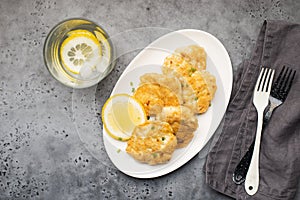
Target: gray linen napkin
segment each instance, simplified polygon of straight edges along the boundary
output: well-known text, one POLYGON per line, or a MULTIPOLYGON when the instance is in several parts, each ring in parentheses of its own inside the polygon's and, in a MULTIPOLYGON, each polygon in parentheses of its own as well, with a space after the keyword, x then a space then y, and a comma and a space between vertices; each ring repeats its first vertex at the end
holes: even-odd
POLYGON ((206 181, 209 186, 220 192, 237 199, 276 199, 280 200, 293 199, 296 193, 300 176, 300 82, 299 78, 300 70, 300 25, 279 21, 265 21, 259 34, 255 49, 250 60, 243 62, 241 67, 242 71, 236 76, 238 80, 234 84, 232 96, 225 117, 224 127, 220 136, 208 155, 204 169, 206 174, 206 181), (232 180, 232 175, 236 166, 254 139, 256 130, 256 123, 257 115, 256 110, 252 103, 253 90, 260 70, 260 66, 266 66, 276 69, 275 76, 279 73, 283 65, 293 68, 297 71, 291 90, 284 104, 277 108, 274 112, 272 117, 266 127, 262 136, 260 159, 260 183, 258 192, 252 196, 247 195, 243 185, 236 185, 232 180))

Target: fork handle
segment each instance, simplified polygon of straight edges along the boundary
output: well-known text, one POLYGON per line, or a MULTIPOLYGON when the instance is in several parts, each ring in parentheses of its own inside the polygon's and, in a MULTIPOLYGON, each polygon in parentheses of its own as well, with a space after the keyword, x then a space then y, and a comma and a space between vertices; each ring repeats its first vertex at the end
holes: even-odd
POLYGON ((272 115, 273 111, 278 105, 271 103, 269 108, 268 109, 268 110, 265 114, 263 120, 263 129, 266 123, 267 125, 267 123, 270 119, 272 115))
POLYGON ((252 156, 255 142, 253 141, 245 154, 236 167, 234 172, 233 175, 233 180, 237 185, 241 184, 245 181, 246 175, 248 171, 252 156))
POLYGON ((255 142, 253 153, 253 154, 249 168, 248 172, 246 176, 245 183, 245 188, 246 192, 250 195, 254 195, 257 192, 259 184, 259 154, 261 138, 262 129, 263 119, 263 112, 258 112, 258 116, 257 127, 255 142))
MULTIPOLYGON (((255 140, 253 140, 253 141, 245 154, 236 167, 233 174, 233 181, 237 184, 241 184, 245 181, 246 175, 248 171, 252 156, 255 142, 255 140)), ((270 119, 274 110, 277 106, 271 103, 265 114, 263 119, 262 130, 263 131, 266 125, 270 119)))

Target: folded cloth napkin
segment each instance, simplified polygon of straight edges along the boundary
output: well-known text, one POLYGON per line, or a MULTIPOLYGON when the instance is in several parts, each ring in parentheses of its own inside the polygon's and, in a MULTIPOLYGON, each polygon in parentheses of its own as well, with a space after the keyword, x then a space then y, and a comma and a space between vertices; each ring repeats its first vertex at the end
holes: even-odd
POLYGON ((261 200, 266 199, 293 199, 298 188, 298 184, 300 177, 300 82, 299 78, 300 70, 300 25, 279 21, 265 21, 259 34, 256 46, 251 58, 243 62, 240 68, 241 72, 236 74, 237 79, 234 84, 232 96, 226 113, 222 132, 216 143, 212 148, 208 154, 204 169, 206 176, 206 183, 215 190, 237 199, 257 199, 261 200), (287 66, 297 71, 293 84, 285 103, 275 110, 269 122, 265 128, 262 137, 260 152, 260 179, 258 192, 254 196, 249 196, 244 189, 244 184, 238 186, 233 182, 232 177, 235 168, 251 144, 255 137, 257 121, 257 113, 252 101, 254 87, 260 70, 260 66, 266 66, 275 69, 275 80, 283 65, 287 66))

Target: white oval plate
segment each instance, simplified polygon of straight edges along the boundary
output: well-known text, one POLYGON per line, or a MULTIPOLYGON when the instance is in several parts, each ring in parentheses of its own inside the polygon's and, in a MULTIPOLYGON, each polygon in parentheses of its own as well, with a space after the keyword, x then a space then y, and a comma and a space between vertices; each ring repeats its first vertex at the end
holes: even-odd
POLYGON ((154 166, 143 164, 135 160, 126 153, 126 149, 127 143, 118 141, 111 138, 103 128, 103 136, 106 152, 113 163, 119 170, 128 175, 139 178, 151 178, 164 175, 173 171, 185 164, 199 152, 205 145, 214 133, 221 121, 226 110, 229 100, 231 92, 233 79, 232 74, 232 65, 228 53, 220 41, 209 33, 203 31, 190 29, 184 29, 167 34, 156 40, 138 54, 131 62, 120 77, 113 90, 111 95, 122 93, 126 93, 132 95, 132 88, 136 88, 139 84, 139 77, 144 74, 150 72, 154 72, 161 73, 161 67, 166 56, 170 55, 177 48, 189 45, 196 44, 204 47, 207 53, 207 70, 216 77, 217 85, 217 90, 211 106, 205 114, 198 116, 199 127, 196 131, 193 139, 187 147, 180 149, 176 149, 171 159, 168 163, 154 166))

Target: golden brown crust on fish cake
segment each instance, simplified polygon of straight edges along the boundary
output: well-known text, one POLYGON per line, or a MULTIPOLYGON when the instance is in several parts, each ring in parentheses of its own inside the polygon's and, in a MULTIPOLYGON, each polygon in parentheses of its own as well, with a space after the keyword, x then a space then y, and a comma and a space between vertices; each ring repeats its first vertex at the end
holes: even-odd
POLYGON ((172 54, 174 55, 167 56, 164 61, 163 66, 170 68, 174 70, 182 76, 186 77, 190 75, 199 69, 197 69, 197 68, 185 60, 182 56, 176 55, 172 54))
POLYGON ((187 77, 188 82, 191 86, 195 92, 197 97, 196 101, 197 101, 198 108, 197 108, 199 113, 203 113, 206 112, 210 105, 211 99, 212 101, 212 96, 206 83, 205 79, 204 79, 199 71, 196 72, 191 75, 192 76, 187 77))
POLYGON ((190 63, 194 66, 200 70, 205 70, 206 68, 206 58, 207 56, 205 51, 204 48, 201 47, 197 45, 189 45, 191 46, 182 47, 175 50, 175 52, 180 54, 186 61, 190 63))
POLYGON ((180 104, 184 103, 183 102, 182 97, 182 92, 180 80, 177 77, 173 76, 169 76, 164 74, 152 73, 147 73, 140 77, 140 84, 151 83, 159 84, 161 86, 168 88, 174 93, 176 94, 180 104))
POLYGON ((202 70, 201 71, 197 70, 194 66, 189 63, 180 56, 175 55, 171 55, 166 58, 164 62, 163 73, 170 73, 170 70, 166 69, 168 68, 173 70, 177 73, 182 76, 191 87, 193 90, 196 96, 195 100, 197 101, 197 109, 196 113, 202 113, 206 112, 214 95, 216 88, 215 80, 213 76, 209 74, 209 72, 202 70))
POLYGON ((174 131, 177 139, 177 148, 180 148, 187 145, 191 140, 193 136, 194 131, 198 128, 198 121, 193 111, 191 111, 188 107, 182 106, 173 107, 175 106, 168 106, 170 107, 165 107, 161 110, 163 111, 157 115, 157 120, 169 123, 174 131))
POLYGON ((194 92, 192 87, 188 84, 187 80, 173 69, 163 66, 162 69, 163 73, 169 75, 167 76, 172 76, 170 75, 177 77, 177 78, 180 82, 181 86, 181 91, 182 105, 187 107, 191 109, 194 113, 197 113, 197 105, 195 92, 194 92))
POLYGON ((148 121, 143 124, 136 127, 133 132, 132 137, 128 141, 126 151, 129 154, 135 159, 143 163, 147 163, 151 165, 161 164, 166 162, 170 160, 175 149, 177 145, 177 140, 174 134, 173 135, 173 130, 169 124, 165 122, 153 121, 148 121))
POLYGON ((209 90, 212 97, 212 100, 214 96, 217 89, 216 81, 215 77, 208 72, 208 71, 203 70, 199 71, 201 72, 203 78, 204 78, 209 90))
POLYGON ((144 107, 147 116, 154 115, 160 112, 163 107, 168 106, 177 106, 179 105, 179 101, 176 94, 169 89, 165 87, 158 84, 148 83, 150 84, 143 84, 138 87, 135 92, 133 96, 136 99, 141 102, 144 107))
POLYGON ((194 136, 194 132, 189 132, 188 134, 185 132, 177 132, 176 135, 177 140, 177 144, 176 148, 183 148, 185 147, 190 143, 194 136))

